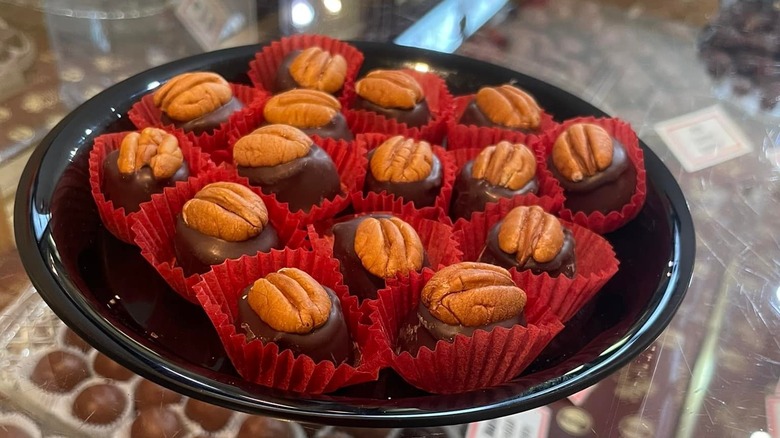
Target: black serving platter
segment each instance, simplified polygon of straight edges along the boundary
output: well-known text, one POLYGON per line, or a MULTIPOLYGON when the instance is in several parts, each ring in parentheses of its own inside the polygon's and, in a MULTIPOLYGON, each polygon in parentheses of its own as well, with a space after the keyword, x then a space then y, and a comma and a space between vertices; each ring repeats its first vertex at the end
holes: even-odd
MULTIPOLYGON (((133 129, 125 113, 141 96, 174 75, 193 70, 212 70, 232 81, 247 83, 246 66, 260 46, 247 46, 190 57, 143 72, 108 89, 77 108, 50 132, 33 154, 21 178, 16 200, 15 237, 25 267, 40 295, 60 318, 99 350, 143 376, 186 395, 237 410, 298 420, 342 425, 379 427, 424 426, 464 423, 512 414, 544 405, 588 387, 619 369, 647 347, 670 321, 683 298, 692 274, 695 246, 693 223, 681 190, 657 156, 644 145, 648 182, 647 203, 634 221, 607 236, 621 262, 619 273, 575 316, 535 363, 521 376, 501 386, 457 395, 438 396, 415 390, 391 371, 382 371, 379 381, 340 390, 335 394, 312 396, 274 390, 244 382, 231 366, 208 319, 199 308, 174 295, 134 248, 115 240, 101 225, 89 190, 87 160, 93 140, 98 134, 133 129)), ((482 85, 512 81, 533 93, 541 105, 560 120, 583 115, 606 116, 603 112, 576 97, 539 80, 497 66, 462 57, 385 44, 354 43, 367 55, 363 70, 409 66, 427 68, 445 78, 454 95, 474 92, 482 85)))

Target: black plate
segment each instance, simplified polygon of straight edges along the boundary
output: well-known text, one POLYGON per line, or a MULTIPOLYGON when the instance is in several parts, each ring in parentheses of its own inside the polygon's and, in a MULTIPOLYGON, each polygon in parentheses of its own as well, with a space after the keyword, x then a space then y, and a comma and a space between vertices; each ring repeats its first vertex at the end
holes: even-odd
MULTIPOLYGON (((692 273, 695 245, 693 224, 681 190, 659 158, 644 145, 648 180, 647 203, 637 218, 625 227, 607 236, 621 261, 620 271, 576 317, 525 374, 502 386, 453 396, 435 396, 413 389, 390 371, 383 372, 379 381, 350 388, 325 396, 304 396, 265 388, 242 381, 230 365, 209 321, 200 310, 173 294, 133 247, 118 242, 102 228, 88 187, 87 156, 96 135, 133 128, 126 117, 127 109, 145 93, 172 76, 191 70, 214 70, 232 81, 248 83, 245 70, 258 46, 249 46, 193 56, 141 73, 97 95, 66 117, 41 143, 32 156, 22 176, 16 200, 16 239, 22 259, 35 287, 59 317, 101 351, 141 375, 187 395, 238 410, 314 422, 382 427, 416 426, 463 423, 511 414, 543 405, 590 386, 620 368, 646 348, 667 325, 682 300, 692 273)), ((605 116, 603 112, 578 98, 538 80, 496 66, 461 57, 384 44, 355 43, 367 56, 363 70, 423 63, 445 78, 454 95, 474 92, 481 84, 501 84, 512 80, 535 95, 541 105, 560 119, 583 115, 605 116)))

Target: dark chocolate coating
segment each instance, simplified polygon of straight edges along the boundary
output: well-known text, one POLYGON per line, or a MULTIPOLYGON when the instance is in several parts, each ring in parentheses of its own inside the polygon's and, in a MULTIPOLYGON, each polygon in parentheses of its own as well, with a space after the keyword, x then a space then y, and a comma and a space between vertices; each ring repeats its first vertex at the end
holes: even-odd
POLYGON ((72 406, 72 414, 77 418, 87 423, 102 425, 110 424, 118 419, 124 411, 127 404, 126 398, 122 391, 116 386, 109 384, 95 384, 83 389, 75 399, 72 406))
POLYGON ((111 359, 102 353, 98 353, 93 363, 94 372, 102 376, 116 380, 124 381, 129 379, 136 374, 111 359))
MULTIPOLYGON (((355 252, 354 248, 355 234, 358 226, 361 221, 369 217, 380 218, 388 218, 393 216, 378 214, 373 214, 360 217, 344 222, 333 225, 332 230, 334 238, 333 256, 340 261, 340 270, 344 279, 344 283, 349 289, 351 294, 357 296, 360 300, 377 298, 377 291, 385 287, 385 279, 375 276, 364 268, 360 259, 355 252)), ((429 266, 426 253, 423 260, 423 267, 429 266)))
POLYGON ((238 304, 239 313, 236 323, 238 329, 246 334, 248 342, 259 337, 264 343, 274 342, 278 345, 280 350, 289 349, 296 355, 305 354, 318 363, 323 360, 329 360, 337 364, 347 361, 351 361, 353 344, 346 325, 339 300, 331 289, 323 286, 328 294, 332 304, 330 313, 325 324, 309 333, 305 334, 285 333, 273 329, 260 318, 249 305, 247 298, 251 285, 244 290, 238 304))
POLYGON ((341 188, 339 175, 334 163, 326 152, 316 145, 312 145, 309 153, 305 156, 277 166, 253 167, 237 166, 237 170, 240 175, 248 178, 251 185, 259 186, 265 194, 276 194, 277 201, 289 203, 289 209, 293 212, 301 210, 308 212, 312 206, 321 204, 324 199, 332 199, 341 193, 341 188))
POLYGON ((64 333, 63 342, 67 345, 78 349, 83 352, 87 352, 91 347, 87 342, 80 337, 73 331, 69 328, 66 328, 64 333))
POLYGON ((26 431, 17 426, 10 424, 0 424, 0 438, 33 438, 26 431))
POLYGON ((170 438, 184 435, 184 427, 182 422, 178 415, 170 409, 161 407, 142 409, 132 425, 130 432, 130 438, 170 438))
POLYGON ((517 190, 512 190, 502 186, 495 186, 483 179, 476 179, 472 177, 472 170, 474 162, 473 160, 466 163, 458 175, 454 185, 450 213, 454 219, 461 218, 469 219, 473 212, 484 210, 488 202, 496 202, 502 198, 511 198, 515 196, 538 192, 539 184, 536 177, 532 178, 526 185, 517 190))
POLYGON ((182 399, 181 395, 173 391, 143 378, 136 387, 134 395, 135 407, 139 411, 149 408, 154 408, 177 403, 182 399))
POLYGON ((512 128, 492 122, 481 110, 476 103, 476 99, 472 99, 472 101, 468 104, 458 123, 466 125, 474 125, 480 127, 485 127, 506 129, 526 133, 531 133, 538 132, 538 129, 532 129, 512 128))
POLYGON ((469 337, 477 330, 489 331, 497 327, 510 328, 515 325, 526 326, 526 320, 523 312, 516 316, 509 319, 481 326, 473 327, 446 324, 432 315, 424 304, 420 302, 417 307, 408 314, 401 325, 397 342, 396 352, 400 353, 406 351, 415 356, 421 347, 426 347, 432 351, 435 349, 436 343, 440 340, 452 343, 456 336, 460 334, 469 337))
POLYGON ((624 146, 613 138, 614 147, 612 163, 604 170, 579 182, 572 182, 562 176, 552 162, 552 158, 548 158, 548 165, 553 175, 560 183, 564 191, 565 201, 563 206, 576 212, 581 211, 587 214, 598 211, 605 214, 611 211, 619 211, 625 204, 629 203, 636 186, 636 170, 627 155, 624 146))
POLYGON ((509 269, 514 267, 519 271, 530 269, 534 274, 540 274, 545 271, 552 277, 557 277, 562 274, 567 277, 573 278, 576 272, 575 247, 575 242, 571 231, 567 228, 563 227, 564 237, 563 245, 558 255, 552 260, 546 263, 538 263, 531 256, 523 266, 519 266, 515 254, 508 254, 501 250, 498 241, 499 228, 504 221, 500 221, 492 227, 488 234, 486 244, 478 261, 492 264, 509 269))
POLYGON ((237 433, 236 438, 294 438, 294 433, 289 423, 268 417, 256 416, 250 416, 245 419, 237 433))
POLYGON ((283 246, 276 231, 269 222, 259 235, 246 241, 232 242, 203 234, 187 226, 184 222, 180 214, 177 219, 174 241, 174 246, 177 264, 183 269, 186 276, 208 271, 211 265, 219 264, 228 259, 236 259, 244 255, 253 255, 259 252, 267 252, 273 249, 281 249, 283 246))
POLYGON ((431 119, 431 114, 426 100, 424 99, 416 104, 412 109, 385 108, 371 102, 357 95, 354 105, 354 109, 361 109, 377 113, 387 118, 394 119, 401 123, 405 123, 409 128, 425 126, 431 119))
POLYGON ((57 350, 49 353, 42 357, 37 363, 30 377, 31 381, 43 390, 60 393, 71 391, 78 384, 87 378, 89 374, 87 362, 83 358, 75 354, 69 352, 57 350))
POLYGON ((355 139, 347 124, 345 117, 341 113, 337 113, 327 125, 314 128, 297 128, 309 136, 316 135, 323 138, 330 138, 336 140, 340 140, 351 141, 355 139))
MULTIPOLYGON (((384 191, 388 193, 404 199, 404 202, 412 201, 417 208, 433 206, 442 186, 442 171, 440 161, 436 155, 433 155, 433 159, 431 172, 425 179, 415 182, 400 182, 380 181, 376 180, 369 167, 365 180, 364 188, 364 192, 373 192, 380 193, 384 191)), ((369 163, 376 149, 373 149, 368 155, 369 163)))
POLYGON ((184 122, 174 120, 169 117, 163 112, 161 118, 162 123, 166 125, 171 124, 187 132, 191 132, 197 135, 204 133, 211 133, 223 123, 226 122, 233 113, 244 108, 243 102, 234 97, 230 101, 214 111, 192 120, 184 122))
POLYGON ((201 425, 204 430, 208 432, 214 432, 224 428, 233 415, 232 411, 218 406, 212 405, 192 398, 187 401, 184 411, 187 417, 201 425))
POLYGON ((115 208, 124 208, 126 214, 138 211, 141 203, 149 201, 153 194, 162 192, 164 188, 175 185, 175 181, 185 181, 189 176, 189 167, 185 160, 179 169, 172 177, 162 180, 156 180, 149 166, 145 166, 132 175, 124 175, 119 172, 117 161, 120 152, 116 150, 107 155, 103 163, 103 174, 101 189, 106 199, 112 201, 115 208))

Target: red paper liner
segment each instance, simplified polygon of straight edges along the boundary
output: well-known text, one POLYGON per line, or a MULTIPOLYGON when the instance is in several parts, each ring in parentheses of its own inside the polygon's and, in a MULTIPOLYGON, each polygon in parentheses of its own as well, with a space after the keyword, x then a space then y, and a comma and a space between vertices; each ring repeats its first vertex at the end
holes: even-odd
MULTIPOLYGON (((134 243, 141 248, 141 253, 175 291, 190 302, 197 303, 192 286, 202 279, 200 274, 185 276, 183 270, 176 263, 174 247, 175 222, 185 203, 207 184, 220 181, 236 182, 248 187, 266 200, 259 189, 249 186, 245 178, 239 177, 233 169, 221 166, 207 172, 200 177, 177 183, 175 187, 166 188, 162 194, 152 196, 151 202, 142 205, 132 229, 135 234, 134 243)), ((286 210, 274 202, 265 202, 269 215, 269 221, 276 230, 285 247, 294 248, 303 247, 305 243, 306 233, 295 219, 289 216, 286 210)))
MULTIPOLYGON (((410 128, 405 124, 370 111, 347 109, 345 113, 348 125, 354 134, 374 132, 395 135, 400 135, 428 141, 434 144, 441 144, 446 132, 446 126, 452 115, 453 99, 447 88, 445 81, 434 73, 423 73, 409 69, 402 70, 416 79, 423 89, 428 106, 432 116, 429 123, 421 127, 410 128)), ((353 92, 344 108, 350 108, 356 96, 353 92)))
MULTIPOLYGON (((96 204, 99 215, 106 229, 119 239, 127 243, 133 243, 133 234, 131 228, 138 212, 126 214, 124 208, 115 208, 113 202, 106 199, 101 190, 103 174, 103 163, 107 155, 119 148, 124 137, 134 131, 127 131, 102 135, 96 138, 89 156, 89 177, 92 196, 96 204)), ((196 147, 179 131, 169 132, 176 137, 185 160, 189 166, 190 176, 195 177, 215 166, 210 160, 208 154, 202 153, 200 148, 196 147)))
POLYGON ((542 111, 539 131, 526 133, 509 129, 493 127, 481 127, 474 125, 468 125, 460 124, 459 121, 470 102, 474 99, 474 95, 454 97, 453 115, 447 126, 447 150, 454 150, 464 148, 483 147, 495 144, 503 140, 530 145, 533 139, 558 126, 549 113, 542 111))
MULTIPOLYGON (((547 167, 544 155, 529 146, 534 153, 536 161, 536 177, 539 184, 539 191, 535 194, 527 194, 514 196, 513 198, 523 198, 515 201, 516 205, 543 205, 546 211, 555 214, 562 208, 564 200, 563 191, 559 184, 547 167)), ((463 148, 465 149, 449 150, 448 153, 457 166, 456 178, 460 173, 461 169, 470 161, 474 160, 477 156, 484 148, 463 148)), ((486 206, 496 203, 488 203, 486 206)))
MULTIPOLYGON (((562 275, 554 278, 545 273, 538 275, 528 271, 517 271, 514 267, 510 271, 516 283, 526 291, 534 290, 539 300, 557 316, 561 321, 566 322, 580 310, 603 286, 618 270, 619 262, 611 245, 606 239, 586 228, 567 221, 561 221, 563 225, 571 230, 575 243, 576 272, 573 279, 562 275)), ((469 221, 461 220, 455 223, 455 236, 459 241, 464 261, 477 261, 484 247, 490 229, 519 204, 503 200, 482 213, 475 213, 469 221)))
POLYGON ((227 261, 204 274, 202 281, 194 286, 198 300, 215 327, 229 358, 240 375, 250 382, 279 389, 311 394, 328 393, 345 386, 375 380, 382 365, 378 352, 366 350, 367 346, 380 344, 371 338, 382 337, 378 330, 360 322, 361 316, 356 297, 349 295, 343 284, 337 261, 309 251, 288 249, 274 251, 227 261), (321 284, 334 290, 339 299, 352 339, 358 344, 354 362, 337 365, 327 359, 316 363, 307 355, 295 356, 290 349, 280 351, 278 345, 272 342, 265 344, 258 339, 247 342, 245 334, 236 328, 236 316, 238 312, 238 302, 244 290, 256 280, 285 267, 295 267, 307 272, 321 284))
POLYGON ((598 125, 605 129, 611 136, 621 142, 625 148, 629 159, 636 170, 636 189, 629 202, 618 211, 612 211, 606 214, 595 212, 588 214, 580 211, 576 212, 566 208, 565 200, 562 210, 558 213, 561 218, 586 227, 600 234, 604 234, 618 229, 636 217, 643 206, 646 198, 646 171, 644 163, 644 154, 638 142, 638 137, 628 123, 616 118, 602 118, 584 117, 568 120, 554 129, 547 132, 539 141, 540 146, 544 151, 546 158, 550 155, 555 141, 560 134, 572 124, 581 123, 590 123, 598 125))
POLYGON ((347 62, 347 70, 344 83, 340 92, 343 96, 343 90, 352 89, 352 86, 364 59, 363 53, 348 43, 322 35, 300 34, 282 38, 264 47, 260 52, 256 53, 254 59, 250 62, 248 75, 255 87, 274 95, 275 81, 279 67, 290 52, 317 46, 332 54, 341 54, 347 62))
MULTIPOLYGON (((364 193, 361 185, 351 196, 354 210, 359 213, 364 212, 382 211, 401 212, 395 204, 410 205, 416 209, 422 217, 435 220, 442 219, 442 211, 446 215, 449 209, 456 172, 456 166, 452 159, 442 147, 436 145, 432 145, 433 152, 440 161, 442 169, 442 186, 433 206, 416 208, 411 200, 406 202, 401 198, 386 192, 378 193, 372 192, 364 193)), ((369 152, 379 146, 391 136, 384 134, 359 134, 356 139, 356 144, 367 152, 369 152)), ((366 168, 368 168, 368 160, 366 160, 366 168)))
POLYGON ((412 385, 429 392, 444 394, 458 393, 497 385, 508 381, 517 376, 532 363, 547 345, 563 328, 563 324, 538 302, 534 291, 526 290, 528 298, 526 309, 527 327, 517 325, 510 329, 498 328, 488 331, 478 330, 470 338, 459 334, 452 343, 440 340, 433 351, 423 346, 415 357, 406 351, 396 355, 395 346, 398 332, 405 317, 418 306, 420 293, 424 285, 435 273, 427 268, 421 273, 414 273, 408 277, 394 281, 390 288, 379 292, 379 299, 367 306, 371 310, 370 319, 373 325, 383 332, 385 344, 380 351, 396 372, 412 385))

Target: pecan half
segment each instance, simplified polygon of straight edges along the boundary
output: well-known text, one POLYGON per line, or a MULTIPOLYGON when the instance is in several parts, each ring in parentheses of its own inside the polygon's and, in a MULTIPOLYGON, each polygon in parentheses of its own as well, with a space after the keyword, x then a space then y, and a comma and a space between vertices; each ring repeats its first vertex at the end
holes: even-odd
POLYGON ((479 90, 475 98, 477 106, 493 123, 515 129, 538 129, 541 121, 541 109, 533 97, 521 89, 508 85, 502 85, 498 87, 485 87, 479 90))
POLYGON ((447 324, 474 327, 482 326, 505 320, 517 316, 524 308, 527 300, 525 292, 514 283, 509 273, 506 269, 490 264, 474 262, 461 262, 444 268, 436 273, 426 284, 421 292, 420 300, 434 317, 447 324))
POLYGON ((266 206, 260 197, 248 188, 239 184, 228 182, 216 182, 203 187, 194 197, 185 203, 182 212, 184 223, 189 227, 203 234, 233 242, 244 241, 259 235, 268 222, 268 214, 266 206))
POLYGON ((337 54, 333 55, 319 47, 310 47, 298 54, 289 67, 289 72, 292 77, 302 88, 313 89, 329 93, 333 93, 339 90, 342 86, 346 77, 347 67, 347 63, 343 56, 337 54))
POLYGON ((407 223, 397 217, 381 218, 368 217, 358 225, 355 236, 354 249, 364 268, 372 274, 381 278, 389 278, 400 274, 405 275, 412 271, 419 271, 422 267, 424 256, 423 246, 416 231, 407 223))
POLYGON ((516 259, 521 266, 525 264, 530 257, 540 264, 552 261, 559 253, 563 247, 564 239, 563 229, 558 219, 538 206, 521 206, 513 209, 506 215, 499 229, 498 238, 498 243, 501 250, 508 254, 516 254, 516 259))
POLYGON ((251 287, 247 297, 249 306, 268 325, 275 330, 287 333, 306 334, 324 325, 328 319, 332 304, 327 292, 324 287, 308 274, 296 268, 283 268, 278 271, 256 281, 251 287))
POLYGON ((229 102, 233 96, 229 83, 219 75, 211 72, 193 72, 179 75, 172 78, 155 92, 153 96, 154 104, 170 118, 182 122, 190 121, 212 112, 229 102))
POLYGON ((313 141, 307 135, 297 128, 288 125, 275 124, 264 126, 241 138, 234 144, 233 156, 236 165, 251 167, 263 167, 279 165, 306 156, 310 151, 313 141))
POLYGON ((264 118, 271 124, 287 124, 303 129, 320 127, 329 123, 339 112, 341 108, 339 101, 329 94, 316 90, 294 89, 289 91, 275 95, 267 102, 264 108, 264 118))
POLYGON ((532 151, 523 144, 513 144, 507 141, 501 141, 497 145, 485 147, 474 160, 471 173, 472 178, 485 180, 492 185, 504 187, 513 190, 518 190, 525 186, 536 174, 536 162, 532 151))
POLYGON ((585 177, 590 177, 610 166, 612 162, 613 150, 613 142, 609 133, 597 124, 573 124, 565 130, 555 141, 552 151, 552 162, 561 175, 571 181, 576 182, 580 181, 585 177))
POLYGON ((407 182, 415 182, 423 180, 429 176, 432 170, 433 162, 433 154, 430 143, 400 136, 396 136, 387 140, 374 150, 370 163, 370 170, 376 180, 402 183, 407 182))
POLYGON ((411 76, 401 71, 393 70, 373 70, 355 84, 355 88, 358 95, 364 99, 385 108, 412 109, 418 102, 422 101, 424 96, 422 88, 416 80, 411 76))
POLYGON ((131 133, 124 137, 120 145, 117 163, 120 173, 127 175, 133 174, 145 166, 150 166, 154 179, 163 180, 172 177, 180 168, 184 160, 177 138, 173 135, 161 129, 148 127, 139 132, 131 133))

